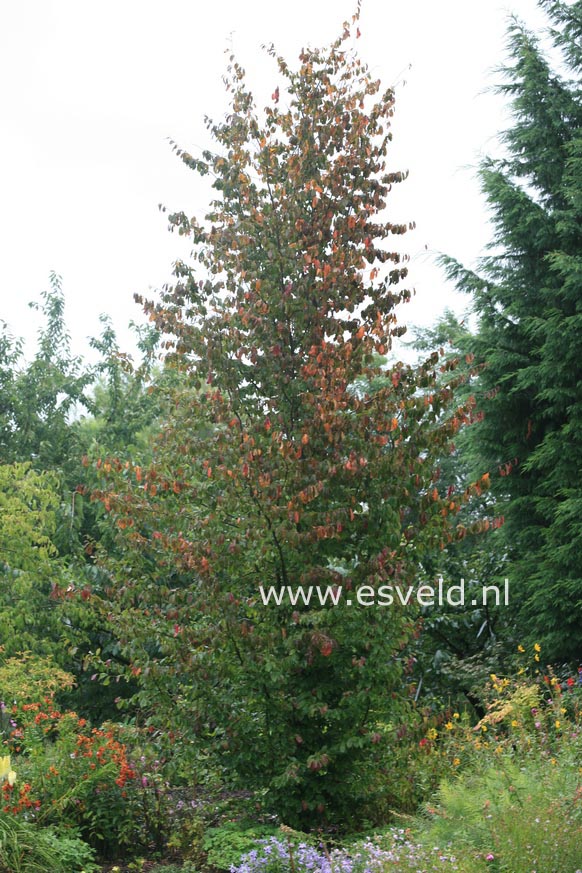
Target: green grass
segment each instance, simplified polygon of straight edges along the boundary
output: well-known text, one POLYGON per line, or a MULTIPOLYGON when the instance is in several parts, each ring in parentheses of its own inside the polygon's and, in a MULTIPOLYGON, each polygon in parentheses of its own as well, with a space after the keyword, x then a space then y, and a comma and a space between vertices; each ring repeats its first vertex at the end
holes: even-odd
POLYGON ((62 836, 50 828, 45 828, 4 815, 0 815, 0 873, 95 873, 100 869, 94 862, 94 853, 83 841, 74 835, 62 836))

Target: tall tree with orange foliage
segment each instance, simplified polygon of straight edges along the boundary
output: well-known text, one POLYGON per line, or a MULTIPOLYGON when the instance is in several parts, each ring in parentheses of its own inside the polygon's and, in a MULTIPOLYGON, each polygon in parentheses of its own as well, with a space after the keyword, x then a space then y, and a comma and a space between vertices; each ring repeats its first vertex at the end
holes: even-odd
POLYGON ((216 196, 204 221, 171 214, 171 226, 192 239, 192 262, 176 264, 174 285, 146 307, 183 376, 172 416, 160 436, 151 468, 142 471, 116 458, 101 465, 106 475, 101 497, 117 521, 124 544, 123 558, 110 564, 112 583, 104 602, 155 721, 222 755, 229 772, 248 786, 268 788, 268 799, 286 822, 304 827, 359 820, 382 795, 390 803, 390 773, 399 725, 409 717, 401 652, 415 630, 414 611, 401 605, 370 607, 381 585, 416 586, 420 556, 463 534, 452 522, 466 495, 439 483, 438 461, 469 413, 471 403, 454 408, 454 376, 437 382, 438 354, 418 368, 385 363, 393 338, 404 330, 396 324, 395 306, 408 298, 406 258, 389 245, 409 228, 386 213, 387 195, 405 176, 386 167, 395 94, 383 90, 354 52, 358 14, 328 50, 303 50, 297 70, 277 56, 279 82, 265 111, 258 114, 241 68, 232 57, 227 79, 231 109, 224 121, 210 126, 217 148, 196 158, 179 149, 180 159, 197 173, 212 176, 216 196), (313 587, 311 602, 262 603, 261 588, 313 587), (315 586, 342 588, 338 605, 317 602, 315 586))

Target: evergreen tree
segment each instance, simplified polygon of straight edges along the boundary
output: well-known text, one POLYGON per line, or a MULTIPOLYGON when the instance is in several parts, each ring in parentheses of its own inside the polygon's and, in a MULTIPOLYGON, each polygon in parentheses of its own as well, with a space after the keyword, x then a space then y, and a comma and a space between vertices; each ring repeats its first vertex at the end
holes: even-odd
POLYGON ((476 337, 468 345, 486 365, 480 377, 482 422, 472 430, 471 453, 491 474, 492 490, 505 517, 505 549, 520 632, 545 643, 544 656, 556 660, 576 659, 582 655, 582 482, 582 111, 582 2, 567 4, 558 0, 539 0, 550 20, 545 36, 561 56, 552 67, 539 40, 514 19, 509 28, 510 63, 504 70, 504 81, 499 90, 511 100, 513 123, 503 136, 504 156, 484 163, 479 171, 495 229, 493 241, 476 274, 449 259, 444 262, 459 288, 473 293, 479 320, 476 337))
MULTIPOLYGON (((443 550, 428 553, 422 562, 424 579, 442 578, 445 586, 464 584, 464 603, 453 605, 447 602, 422 609, 422 632, 411 646, 411 661, 419 700, 446 698, 458 701, 460 707, 469 702, 483 716, 479 704, 480 690, 487 682, 491 672, 506 673, 514 659, 513 614, 505 603, 505 555, 503 519, 497 512, 496 500, 488 488, 480 487, 473 500, 463 506, 457 517, 457 526, 464 534, 443 550), (484 594, 483 583, 492 587, 484 594)), ((423 357, 432 349, 439 349, 442 361, 440 379, 446 380, 450 367, 465 379, 457 390, 458 399, 471 400, 483 366, 475 365, 474 354, 468 350, 473 339, 466 318, 461 321, 450 310, 446 310, 433 327, 415 329, 413 342, 408 345, 423 357)), ((455 436, 453 452, 445 453, 440 461, 441 481, 451 489, 460 490, 482 463, 475 444, 474 430, 482 420, 483 414, 479 409, 472 409, 468 424, 455 436)))

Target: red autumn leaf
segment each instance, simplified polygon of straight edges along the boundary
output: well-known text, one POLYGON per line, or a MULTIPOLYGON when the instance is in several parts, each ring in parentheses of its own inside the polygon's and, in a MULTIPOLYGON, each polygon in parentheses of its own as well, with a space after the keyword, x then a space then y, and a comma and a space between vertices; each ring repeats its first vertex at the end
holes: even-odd
MULTIPOLYGON (((175 226, 197 238, 192 260, 175 264, 176 284, 165 289, 162 303, 145 304, 156 327, 168 341, 176 386, 151 453, 158 475, 158 494, 149 471, 147 492, 111 464, 108 491, 97 498, 113 506, 125 525, 136 519, 122 556, 112 555, 110 592, 103 595, 126 640, 124 657, 139 649, 152 667, 142 679, 164 725, 176 718, 175 703, 192 715, 192 732, 204 730, 210 749, 224 757, 224 741, 238 778, 256 758, 257 774, 272 772, 271 760, 289 755, 289 742, 297 757, 297 786, 290 777, 279 813, 311 828, 316 822, 327 762, 347 739, 359 739, 358 749, 374 753, 375 725, 398 720, 406 694, 396 664, 415 631, 404 611, 373 610, 333 609, 333 640, 321 630, 326 609, 312 602, 262 608, 257 588, 340 585, 340 568, 352 568, 342 584, 346 592, 372 580, 413 577, 420 557, 430 557, 447 538, 462 536, 447 517, 457 510, 430 495, 446 488, 436 469, 450 451, 450 432, 466 423, 465 408, 455 411, 454 391, 442 388, 447 376, 404 364, 388 374, 373 351, 384 354, 403 326, 396 323, 396 304, 407 297, 402 269, 377 282, 378 265, 401 262, 400 246, 390 251, 390 236, 408 228, 387 223, 383 206, 402 174, 383 171, 394 100, 391 91, 375 90, 351 52, 334 48, 327 54, 304 50, 297 70, 280 63, 278 74, 289 86, 291 110, 279 113, 271 104, 260 114, 234 61, 229 72, 230 113, 211 130, 219 147, 193 163, 193 170, 212 175, 220 191, 200 220, 177 217, 175 226), (256 729, 266 711, 277 729, 266 744, 256 729), (160 667, 169 686, 166 703, 155 686, 160 667), (299 771, 308 767, 319 772, 313 792, 299 771), (169 606, 173 612, 156 641, 156 627, 169 606)), ((350 769, 350 756, 342 756, 346 786, 376 764, 373 756, 350 769)), ((188 742, 188 723, 180 722, 188 742)))

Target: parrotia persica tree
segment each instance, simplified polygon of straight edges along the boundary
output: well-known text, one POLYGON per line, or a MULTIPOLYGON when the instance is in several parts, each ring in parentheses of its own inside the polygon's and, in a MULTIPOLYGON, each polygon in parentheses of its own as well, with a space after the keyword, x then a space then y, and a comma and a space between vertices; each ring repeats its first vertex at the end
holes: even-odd
POLYGON ((358 818, 382 790, 389 793, 398 729, 407 713, 400 653, 414 631, 414 612, 397 604, 382 608, 356 606, 356 588, 416 584, 419 556, 464 533, 450 524, 466 494, 441 486, 436 461, 468 414, 471 403, 454 409, 453 377, 436 385, 437 354, 424 367, 383 369, 382 360, 397 333, 395 305, 410 296, 401 284, 406 275, 405 258, 391 250, 390 239, 407 231, 385 211, 390 188, 404 177, 386 166, 395 96, 373 80, 353 49, 357 36, 347 24, 342 37, 326 50, 303 50, 297 70, 278 57, 278 83, 263 114, 257 112, 240 66, 231 58, 227 81, 231 109, 224 121, 210 126, 217 148, 196 158, 179 149, 180 159, 197 173, 212 176, 216 196, 204 221, 172 214, 171 226, 192 239, 192 263, 175 265, 176 283, 146 307, 184 376, 173 412, 159 438, 152 465, 145 470, 111 457, 100 465, 107 479, 99 496, 116 519, 125 548, 122 558, 109 564, 112 582, 104 605, 142 686, 142 700, 156 720, 202 748, 220 751, 227 771, 249 787, 267 788, 270 802, 287 822, 307 826, 358 818), (263 604, 259 586, 342 586, 341 604, 263 604))
POLYGON ((481 169, 482 185, 491 210, 496 233, 490 255, 484 259, 477 275, 449 261, 449 271, 460 287, 473 293, 479 320, 477 335, 471 346, 478 360, 487 363, 480 377, 479 405, 485 415, 469 436, 471 454, 482 468, 491 470, 492 490, 506 519, 504 547, 515 605, 519 604, 520 638, 541 642, 547 660, 579 660, 581 652, 582 546, 580 521, 582 444, 581 366, 582 350, 582 94, 579 77, 582 70, 582 2, 540 1, 550 20, 546 44, 561 52, 561 60, 553 70, 536 37, 514 20, 509 31, 510 62, 500 91, 510 99, 513 123, 503 137, 506 152, 501 159, 486 161, 481 169))

